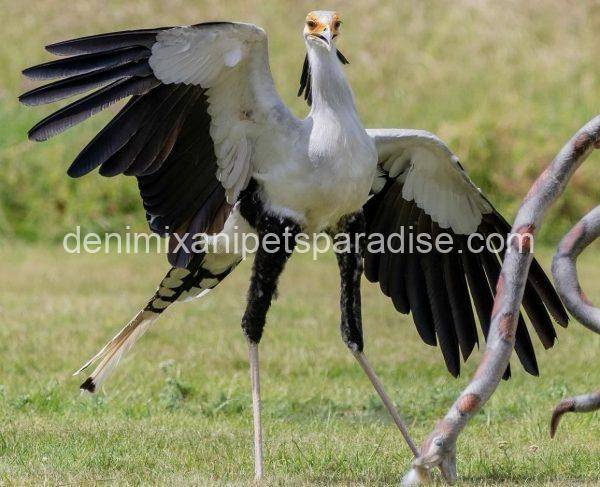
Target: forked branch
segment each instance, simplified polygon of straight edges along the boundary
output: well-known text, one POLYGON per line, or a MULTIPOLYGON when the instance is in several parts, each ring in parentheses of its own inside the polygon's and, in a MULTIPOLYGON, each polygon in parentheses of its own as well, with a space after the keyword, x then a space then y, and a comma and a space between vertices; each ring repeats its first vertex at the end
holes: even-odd
POLYGON ((597 206, 577 223, 565 236, 561 241, 552 263, 552 272, 557 291, 566 307, 575 318, 585 326, 600 335, 600 310, 593 305, 583 292, 579 283, 576 266, 577 259, 584 249, 600 236, 600 206, 597 206))
MULTIPOLYGON (((600 309, 594 307, 584 293, 579 283, 576 266, 577 259, 584 249, 600 236, 600 205, 580 220, 566 236, 561 240, 552 265, 552 272, 558 292, 566 307, 575 318, 590 330, 600 334, 600 309)), ((563 399, 555 408, 552 415, 549 435, 554 436, 562 415, 568 412, 587 412, 600 409, 600 390, 591 393, 563 399)))
POLYGON ((515 334, 520 307, 532 257, 533 238, 539 230, 545 214, 549 207, 563 192, 571 176, 595 148, 600 148, 600 116, 597 116, 580 129, 562 149, 552 162, 537 179, 523 201, 513 224, 511 237, 498 281, 486 349, 474 376, 443 419, 439 421, 421 447, 421 454, 413 463, 413 468, 405 478, 405 484, 419 484, 427 478, 427 471, 436 466, 440 467, 446 480, 452 483, 456 478, 456 439, 469 420, 485 403, 496 389, 507 366, 515 343, 515 334))

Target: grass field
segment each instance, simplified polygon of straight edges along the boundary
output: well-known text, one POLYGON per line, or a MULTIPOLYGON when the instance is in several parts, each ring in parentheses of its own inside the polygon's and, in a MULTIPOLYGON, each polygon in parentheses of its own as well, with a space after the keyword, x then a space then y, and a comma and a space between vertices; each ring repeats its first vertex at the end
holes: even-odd
MULTIPOLYGON (((84 0, 0 1, 0 426, 0 485, 199 485, 213 483, 250 485, 253 476, 251 399, 245 344, 240 327, 250 263, 245 263, 206 299, 172 308, 120 366, 101 395, 83 398, 71 373, 105 343, 146 301, 167 268, 163 256, 67 255, 56 244, 78 224, 86 231, 122 232, 126 225, 146 229, 135 180, 91 175, 78 181, 66 178, 65 169, 81 148, 106 123, 117 107, 45 144, 27 142, 26 130, 56 107, 32 109, 18 106, 17 96, 36 85, 20 76, 22 68, 51 59, 42 47, 50 42, 100 32, 228 19, 256 22, 269 32, 271 66, 279 93, 299 117, 308 111, 296 94, 305 49, 300 35, 305 14, 315 8, 339 9, 345 22, 338 46, 352 63, 346 68, 363 122, 369 127, 412 127, 434 131, 450 144, 478 184, 509 219, 539 172, 574 131, 600 111, 600 64, 598 60, 600 0, 334 0, 326 3, 303 0, 84 0)), ((338 329, 338 272, 332 255, 316 263, 295 255, 282 280, 279 297, 270 314, 261 352, 267 485, 390 485, 398 482, 410 464, 410 454, 368 382, 340 340, 338 329)), ((554 442, 548 438, 550 410, 561 397, 590 390, 600 384, 600 339, 575 323, 567 330, 560 329, 557 348, 539 354, 541 378, 526 376, 514 362, 512 380, 503 384, 459 439, 458 469, 461 482, 472 485, 598 485, 600 477, 600 414, 566 416, 554 442)), ((375 286, 364 284, 364 311, 367 354, 419 443, 465 385, 482 354, 475 353, 458 381, 446 374, 440 352, 420 343, 410 317, 399 316, 375 286)), ((552 208, 539 240, 554 246, 567 228, 600 200, 598 154, 576 173, 563 198, 552 208)), ((600 303, 600 248, 599 243, 580 260, 583 288, 591 299, 600 303)), ((552 253, 546 249, 539 255, 547 270, 552 253)))
MULTIPOLYGON (((0 355, 3 359, 0 385, 0 485, 77 485, 204 484, 212 482, 250 484, 253 477, 251 403, 245 344, 239 327, 249 269, 247 261, 212 294, 202 300, 173 307, 140 342, 97 397, 79 396, 77 387, 81 379, 70 374, 95 351, 144 303, 167 267, 161 255, 68 255, 59 249, 14 245, 0 249, 0 355)), ((261 346, 267 485, 389 485, 398 481, 410 462, 410 453, 356 363, 347 352, 338 335, 338 279, 335 261, 329 256, 317 263, 297 254, 287 267, 261 346)), ((565 395, 587 391, 600 384, 597 362, 600 339, 573 322, 568 330, 559 329, 559 344, 550 352, 539 351, 541 378, 526 376, 514 362, 512 379, 504 383, 459 440, 458 469, 463 482, 473 485, 579 485, 597 482, 600 470, 600 415, 566 415, 555 441, 548 438, 548 420, 553 405, 565 395)), ((421 343, 409 317, 399 316, 374 285, 363 285, 366 351, 419 442, 445 411, 473 372, 481 353, 475 353, 458 381, 448 377, 438 350, 421 343)), ((600 297, 600 257, 597 252, 581 258, 582 283, 591 299, 600 297)), ((550 253, 544 252, 541 259, 547 265, 550 253)))

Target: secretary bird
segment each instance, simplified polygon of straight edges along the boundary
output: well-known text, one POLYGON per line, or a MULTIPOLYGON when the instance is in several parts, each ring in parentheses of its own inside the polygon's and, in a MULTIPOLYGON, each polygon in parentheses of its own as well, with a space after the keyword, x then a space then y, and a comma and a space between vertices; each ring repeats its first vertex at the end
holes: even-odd
MULTIPOLYGON (((460 353, 465 361, 479 342, 474 313, 486 338, 502 254, 488 249, 477 253, 468 246, 470 235, 508 234, 511 228, 469 178, 457 158, 436 136, 421 130, 363 129, 343 67, 348 61, 335 46, 342 22, 337 12, 315 11, 308 14, 302 30, 307 51, 302 71, 300 92, 311 107, 306 119, 297 119, 279 98, 270 72, 266 32, 253 24, 227 22, 116 32, 63 41, 45 47, 52 54, 68 57, 25 69, 24 75, 33 79, 63 78, 22 95, 19 100, 26 105, 42 105, 100 88, 43 119, 29 131, 29 139, 42 142, 127 97, 129 101, 77 156, 67 173, 78 178, 99 167, 101 176, 135 175, 151 231, 191 244, 197 234, 237 236, 245 232, 256 235, 262 242, 254 257, 246 308, 241 324, 248 345, 252 387, 256 477, 263 475, 258 346, 277 283, 300 233, 326 231, 333 235, 366 236, 336 254, 341 276, 341 333, 343 341, 361 365, 416 455, 417 451, 363 351, 360 286, 361 275, 378 284, 400 313, 412 313, 418 333, 426 344, 439 345, 447 368, 454 377, 460 375, 460 353), (456 244, 450 252, 394 252, 387 247, 376 252, 365 243, 374 235, 390 236, 403 231, 402 243, 419 234, 433 238, 446 231, 456 244), (266 250, 265 236, 274 234, 287 244, 266 250)), ((221 282, 242 260, 241 253, 218 246, 211 252, 193 252, 173 246, 168 256, 171 267, 148 303, 104 348, 81 368, 100 362, 80 388, 94 393, 128 350, 171 304, 203 296, 221 282)), ((568 316, 542 268, 533 262, 523 300, 524 309, 545 349, 553 346, 556 336, 551 318, 566 327, 568 316)), ((524 320, 520 316, 515 348, 524 369, 533 376, 539 373, 532 342, 524 320)))

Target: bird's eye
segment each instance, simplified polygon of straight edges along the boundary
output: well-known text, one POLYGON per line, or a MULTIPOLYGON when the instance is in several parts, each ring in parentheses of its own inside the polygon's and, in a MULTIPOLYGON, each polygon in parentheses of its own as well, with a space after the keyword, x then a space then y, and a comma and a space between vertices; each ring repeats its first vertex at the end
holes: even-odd
POLYGON ((341 21, 336 21, 334 25, 334 27, 336 30, 340 28, 342 23, 341 21))
POLYGON ((316 27, 317 25, 315 21, 309 20, 306 23, 307 26, 311 29, 317 28, 316 27))

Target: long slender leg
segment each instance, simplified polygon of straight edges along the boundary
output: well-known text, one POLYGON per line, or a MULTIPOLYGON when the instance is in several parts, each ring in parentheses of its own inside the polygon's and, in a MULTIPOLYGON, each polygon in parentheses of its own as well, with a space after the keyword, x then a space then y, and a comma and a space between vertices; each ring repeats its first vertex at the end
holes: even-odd
POLYGON ((340 271, 341 281, 341 323, 340 327, 342 338, 364 371, 374 387, 415 457, 419 456, 419 452, 415 444, 410 437, 407 428, 368 361, 363 351, 364 345, 362 332, 361 309, 360 281, 362 274, 362 259, 360 242, 356 235, 364 234, 365 225, 364 218, 362 212, 345 218, 339 225, 339 234, 335 237, 336 243, 344 243, 336 248, 336 255, 340 271))
POLYGON ((245 312, 242 321, 242 327, 248 343, 250 371, 252 386, 254 437, 255 471, 255 478, 260 479, 263 473, 263 455, 261 417, 259 365, 258 344, 262 336, 267 313, 276 290, 278 279, 294 247, 293 242, 299 230, 299 226, 290 220, 265 214, 259 217, 257 224, 257 228, 261 244, 255 256, 245 312), (266 234, 279 236, 279 242, 267 246, 265 238, 266 234))
POLYGON ((254 441, 254 452, 255 478, 260 479, 263 474, 263 460, 262 437, 261 415, 260 392, 259 361, 258 344, 248 339, 250 372, 252 387, 253 413, 254 441))
POLYGON ((419 457, 419 450, 411 438, 406 425, 401 418, 398 412, 384 389, 378 377, 367 360, 363 352, 353 352, 355 357, 365 372, 392 418, 415 457, 419 457))

